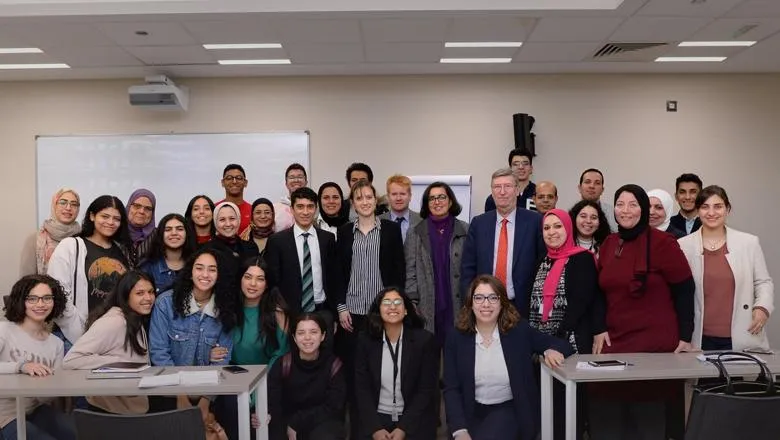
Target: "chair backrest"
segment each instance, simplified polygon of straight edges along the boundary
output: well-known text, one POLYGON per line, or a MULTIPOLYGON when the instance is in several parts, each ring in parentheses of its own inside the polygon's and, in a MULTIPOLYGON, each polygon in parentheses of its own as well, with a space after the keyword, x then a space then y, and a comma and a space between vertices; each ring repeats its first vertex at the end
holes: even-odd
POLYGON ((137 415, 120 415, 100 413, 79 409, 73 411, 78 440, 139 440, 205 440, 205 430, 200 409, 195 407, 158 413, 137 415))

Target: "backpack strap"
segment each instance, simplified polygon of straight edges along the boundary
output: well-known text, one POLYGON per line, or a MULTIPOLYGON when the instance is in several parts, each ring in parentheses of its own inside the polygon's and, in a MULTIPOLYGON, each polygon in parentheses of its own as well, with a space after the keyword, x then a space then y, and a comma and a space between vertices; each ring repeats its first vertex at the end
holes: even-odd
POLYGON ((333 362, 331 366, 331 378, 332 378, 338 373, 342 366, 342 361, 337 357, 336 357, 333 362))
POLYGON ((287 352, 282 358, 282 377, 283 379, 287 379, 289 377, 291 369, 292 356, 290 352, 287 352))
POLYGON ((77 283, 78 279, 77 274, 78 274, 79 258, 80 245, 79 238, 75 236, 74 240, 76 247, 75 260, 73 277, 72 292, 72 297, 73 305, 76 306, 76 301, 77 283))

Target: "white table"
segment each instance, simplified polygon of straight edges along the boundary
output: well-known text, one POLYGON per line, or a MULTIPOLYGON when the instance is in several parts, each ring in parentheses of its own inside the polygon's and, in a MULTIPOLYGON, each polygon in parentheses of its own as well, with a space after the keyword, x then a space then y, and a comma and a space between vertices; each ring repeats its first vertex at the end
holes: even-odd
MULTIPOLYGON (((85 379, 90 370, 61 370, 49 377, 31 377, 23 374, 7 375, 0 375, 0 398, 15 398, 17 411, 17 436, 19 440, 26 440, 26 419, 24 399, 28 397, 95 396, 182 395, 238 395, 238 408, 239 440, 250 440, 250 422, 249 418, 250 400, 250 393, 255 393, 256 413, 259 421, 265 421, 268 410, 266 377, 267 373, 267 365, 241 365, 249 372, 238 374, 223 372, 219 385, 180 386, 171 386, 141 389, 137 387, 140 379, 85 379)), ((218 367, 165 367, 162 375, 178 371, 213 370, 218 367)), ((268 428, 265 422, 257 430, 257 440, 268 440, 268 428)), ((163 367, 153 367, 149 370, 152 374, 163 367)))
MULTIPOLYGON (((553 440, 553 377, 565 384, 566 389, 565 394, 566 440, 576 440, 576 391, 577 383, 680 379, 693 379, 719 376, 717 368, 710 363, 699 361, 696 357, 698 353, 641 353, 637 354, 577 355, 567 358, 563 366, 551 370, 542 363, 541 374, 542 440, 553 440), (605 360, 618 359, 629 363, 625 370, 619 371, 589 370, 576 370, 576 364, 580 361, 605 360)), ((757 374, 759 368, 755 365, 726 364, 729 374, 744 376, 757 374)), ((774 374, 780 373, 780 354, 768 355, 756 355, 765 361, 770 371, 774 374)))

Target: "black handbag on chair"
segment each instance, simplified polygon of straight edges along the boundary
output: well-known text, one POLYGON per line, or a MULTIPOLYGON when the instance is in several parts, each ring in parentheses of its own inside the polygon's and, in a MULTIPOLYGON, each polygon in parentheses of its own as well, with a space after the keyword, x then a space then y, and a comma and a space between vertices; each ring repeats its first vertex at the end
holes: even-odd
POLYGON ((754 438, 772 438, 780 429, 780 393, 772 375, 765 363, 752 355, 736 352, 723 352, 716 359, 711 361, 718 369, 720 374, 720 383, 696 386, 684 440, 742 440, 754 438), (731 378, 725 366, 734 361, 756 363, 760 370, 758 377, 753 382, 738 378, 731 378))

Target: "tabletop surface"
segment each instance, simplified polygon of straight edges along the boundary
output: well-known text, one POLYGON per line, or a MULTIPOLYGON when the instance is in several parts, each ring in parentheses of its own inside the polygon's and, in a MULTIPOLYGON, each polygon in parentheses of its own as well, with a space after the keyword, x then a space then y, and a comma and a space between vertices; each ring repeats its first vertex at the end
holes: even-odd
MULTIPOLYGON (((709 377, 715 377, 719 375, 716 367, 710 363, 698 360, 696 356, 702 353, 637 353, 627 354, 591 355, 575 355, 566 359, 564 365, 552 370, 543 365, 551 374, 562 380, 572 380, 578 382, 595 382, 639 380, 686 379, 709 377), (612 371, 594 369, 584 370, 576 368, 577 362, 596 360, 613 360, 616 359, 630 363, 624 370, 612 371)), ((747 375, 756 374, 760 371, 755 364, 727 364, 727 369, 730 374, 737 375, 747 375)), ((780 354, 759 354, 755 355, 764 360, 770 371, 776 374, 780 373, 780 354)))
MULTIPOLYGON (((111 396, 168 395, 182 394, 205 395, 236 394, 252 390, 267 372, 267 365, 242 365, 248 372, 236 374, 222 371, 222 367, 211 366, 203 367, 165 367, 161 375, 184 371, 220 370, 221 374, 220 383, 213 385, 168 386, 142 389, 138 388, 140 378, 116 379, 85 379, 91 370, 59 370, 53 375, 45 377, 33 377, 21 374, 0 374, 0 397, 10 397, 23 396, 28 397, 43 396, 47 397, 62 396, 111 396)), ((158 371, 163 367, 151 367, 149 372, 158 371)))

